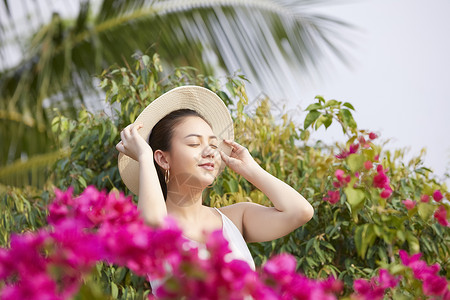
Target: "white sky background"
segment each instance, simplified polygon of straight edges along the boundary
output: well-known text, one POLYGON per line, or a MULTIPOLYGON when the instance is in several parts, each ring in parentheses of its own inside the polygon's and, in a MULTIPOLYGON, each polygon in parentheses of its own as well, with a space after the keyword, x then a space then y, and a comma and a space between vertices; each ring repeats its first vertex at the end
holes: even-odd
MULTIPOLYGON (((337 17, 361 29, 353 40, 356 47, 350 53, 352 65, 350 69, 336 62, 324 78, 313 83, 305 84, 301 89, 301 98, 299 103, 289 103, 294 106, 299 104, 303 109, 313 101, 315 95, 323 95, 326 100, 333 99, 352 103, 356 110, 354 117, 360 128, 372 130, 380 134, 382 139, 391 139, 389 148, 399 148, 410 147, 408 157, 418 155, 421 148, 426 147, 425 165, 434 170, 437 176, 442 178, 445 172, 450 170, 450 42, 450 0, 364 0, 346 4, 322 7, 320 11, 327 15, 337 17)), ((327 142, 344 140, 340 129, 336 124, 331 130, 319 132, 317 136, 327 142)), ((450 185, 450 180, 446 179, 447 184, 450 185)))

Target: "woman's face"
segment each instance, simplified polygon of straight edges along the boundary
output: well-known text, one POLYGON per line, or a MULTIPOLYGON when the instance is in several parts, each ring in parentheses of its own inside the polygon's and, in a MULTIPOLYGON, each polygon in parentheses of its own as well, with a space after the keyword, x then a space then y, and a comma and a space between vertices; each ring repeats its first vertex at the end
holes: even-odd
POLYGON ((180 185, 185 184, 202 189, 211 184, 212 184, 219 172, 221 161, 220 154, 217 149, 219 144, 219 140, 214 134, 211 128, 202 118, 191 116, 186 118, 175 127, 172 138, 171 145, 171 149, 168 154, 168 158, 170 165, 170 178, 169 187, 174 184, 180 185))

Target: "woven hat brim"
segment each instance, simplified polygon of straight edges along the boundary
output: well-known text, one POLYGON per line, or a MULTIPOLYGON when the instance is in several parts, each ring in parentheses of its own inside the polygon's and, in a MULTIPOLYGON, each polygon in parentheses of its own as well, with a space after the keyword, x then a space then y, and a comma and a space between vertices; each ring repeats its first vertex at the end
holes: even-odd
MULTIPOLYGON (((142 123, 143 127, 138 132, 147 142, 153 127, 165 116, 173 111, 180 109, 190 109, 196 111, 208 121, 211 125, 213 133, 216 135, 220 142, 219 149, 230 155, 232 149, 227 145, 223 143, 223 139, 234 140, 234 131, 232 119, 228 109, 221 99, 216 94, 210 90, 199 86, 182 86, 173 89, 160 96, 148 105, 137 118, 134 123, 142 123)), ((120 152, 118 160, 118 166, 121 177, 125 184, 132 193, 138 196, 139 188, 139 162, 121 153, 120 152)), ((226 166, 222 160, 221 167, 221 171, 226 166)))

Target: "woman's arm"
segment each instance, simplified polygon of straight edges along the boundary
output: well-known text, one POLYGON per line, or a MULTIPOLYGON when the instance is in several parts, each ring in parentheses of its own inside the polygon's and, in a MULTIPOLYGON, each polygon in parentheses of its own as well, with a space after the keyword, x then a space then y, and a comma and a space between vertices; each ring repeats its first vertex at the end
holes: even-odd
POLYGON ((267 207, 253 203, 240 203, 221 209, 226 213, 230 213, 233 219, 242 220, 242 224, 241 228, 245 239, 249 242, 258 242, 276 239, 289 233, 310 220, 314 214, 314 210, 307 200, 294 189, 282 181, 267 172, 255 162, 246 148, 234 142, 230 142, 224 141, 234 148, 230 156, 228 156, 221 151, 222 158, 231 169, 241 175, 264 193, 269 199, 273 203, 274 207, 267 207))
POLYGON ((146 223, 152 226, 160 226, 167 215, 167 211, 157 172, 153 160, 153 152, 151 148, 139 134, 138 129, 142 128, 142 125, 129 124, 120 134, 122 140, 116 146, 117 150, 139 162, 139 184, 138 207, 146 223))

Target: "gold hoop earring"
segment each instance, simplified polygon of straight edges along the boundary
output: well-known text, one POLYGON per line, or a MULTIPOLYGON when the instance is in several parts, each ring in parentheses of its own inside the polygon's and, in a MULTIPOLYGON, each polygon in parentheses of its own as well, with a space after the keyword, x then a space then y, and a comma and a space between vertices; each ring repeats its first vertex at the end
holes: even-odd
POLYGON ((170 179, 169 180, 170 173, 169 169, 166 169, 164 173, 164 177, 166 185, 168 184, 170 179))

